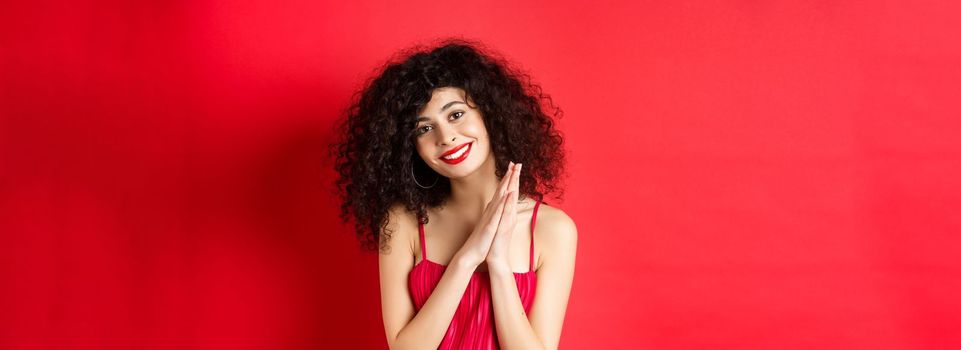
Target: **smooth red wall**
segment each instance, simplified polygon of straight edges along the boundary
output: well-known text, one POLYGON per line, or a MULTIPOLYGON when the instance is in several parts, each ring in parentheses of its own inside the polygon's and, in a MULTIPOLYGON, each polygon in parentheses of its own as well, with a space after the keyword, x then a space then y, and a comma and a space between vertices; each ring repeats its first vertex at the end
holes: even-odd
POLYGON ((324 153, 333 121, 365 78, 398 49, 452 35, 484 41, 530 72, 566 114, 559 122, 571 154, 565 200, 553 203, 575 219, 579 232, 577 271, 560 347, 571 349, 961 349, 961 151, 961 44, 957 1, 812 1, 639 2, 519 1, 490 4, 467 1, 285 2, 266 1, 70 2, 19 1, 0 4, 0 330, 2 349, 373 349, 384 348, 375 254, 359 252, 349 226, 339 224, 329 186, 334 171, 324 153))

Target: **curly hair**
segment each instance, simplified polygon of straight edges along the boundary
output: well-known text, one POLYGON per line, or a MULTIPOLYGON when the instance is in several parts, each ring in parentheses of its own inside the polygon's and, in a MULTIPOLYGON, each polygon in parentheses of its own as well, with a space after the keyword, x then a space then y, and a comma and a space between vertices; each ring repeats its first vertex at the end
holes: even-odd
MULTIPOLYGON (((328 154, 335 159, 335 167, 339 177, 335 180, 336 194, 341 201, 340 217, 344 224, 353 215, 356 234, 362 247, 368 250, 384 249, 392 233, 387 229, 389 209, 394 205, 403 204, 408 211, 416 213, 420 222, 427 223, 427 208, 440 205, 450 196, 450 180, 429 169, 417 153, 413 134, 417 115, 431 99, 433 88, 460 87, 478 107, 488 131, 498 179, 505 174, 510 161, 525 164, 519 184, 520 193, 543 200, 544 194, 553 193, 559 201, 564 193, 558 182, 562 179, 566 159, 561 132, 556 129, 554 119, 562 118, 562 112, 531 78, 479 44, 462 39, 447 39, 432 47, 416 46, 400 52, 401 59, 388 60, 354 95, 350 105, 335 125, 335 140, 329 145, 328 154), (430 190, 416 186, 411 172, 418 165, 440 179, 430 190)), ((430 174, 420 174, 417 178, 430 179, 430 174)))

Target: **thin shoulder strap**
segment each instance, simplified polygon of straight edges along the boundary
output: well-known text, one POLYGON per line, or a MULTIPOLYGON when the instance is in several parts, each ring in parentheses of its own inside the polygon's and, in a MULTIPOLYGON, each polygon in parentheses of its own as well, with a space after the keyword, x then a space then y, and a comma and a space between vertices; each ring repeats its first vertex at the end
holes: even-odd
POLYGON ((529 271, 533 271, 534 267, 534 230, 536 222, 537 213, 539 206, 542 201, 538 200, 533 210, 531 225, 531 235, 530 254, 529 271))
POLYGON ((418 219, 419 235, 420 242, 422 254, 422 260, 426 260, 427 251, 423 223, 419 220, 418 219))

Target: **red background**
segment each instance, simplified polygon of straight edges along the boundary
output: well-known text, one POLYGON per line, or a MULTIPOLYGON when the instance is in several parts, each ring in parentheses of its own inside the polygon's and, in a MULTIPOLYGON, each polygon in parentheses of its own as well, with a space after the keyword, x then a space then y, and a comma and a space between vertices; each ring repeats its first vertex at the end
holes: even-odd
POLYGON ((554 202, 576 220, 580 235, 576 277, 560 347, 570 349, 936 349, 961 348, 961 162, 960 3, 892 1, 564 2, 535 1, 493 4, 418 1, 361 3, 302 1, 5 2, 0 14, 0 349, 268 349, 383 348, 376 255, 358 251, 349 226, 339 224, 328 185, 334 173, 324 153, 332 122, 363 79, 396 50, 439 37, 458 36, 484 41, 530 72, 566 113, 559 123, 570 151, 570 175, 564 202, 554 202))

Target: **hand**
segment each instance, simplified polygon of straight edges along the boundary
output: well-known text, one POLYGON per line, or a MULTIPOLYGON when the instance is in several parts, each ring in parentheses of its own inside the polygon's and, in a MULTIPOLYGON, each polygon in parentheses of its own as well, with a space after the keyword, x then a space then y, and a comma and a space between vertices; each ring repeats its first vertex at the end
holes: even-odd
POLYGON ((487 256, 485 260, 488 266, 497 266, 509 268, 509 247, 512 235, 516 225, 516 222, 519 193, 519 181, 522 164, 516 164, 511 174, 511 179, 509 185, 510 194, 506 200, 496 233, 487 256))
POLYGON ((509 165, 508 170, 502 178, 491 200, 489 201, 481 218, 474 230, 455 256, 456 261, 466 266, 475 268, 485 261, 496 233, 499 226, 504 208, 509 198, 508 192, 511 181, 514 177, 514 164, 512 161, 509 165))

